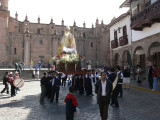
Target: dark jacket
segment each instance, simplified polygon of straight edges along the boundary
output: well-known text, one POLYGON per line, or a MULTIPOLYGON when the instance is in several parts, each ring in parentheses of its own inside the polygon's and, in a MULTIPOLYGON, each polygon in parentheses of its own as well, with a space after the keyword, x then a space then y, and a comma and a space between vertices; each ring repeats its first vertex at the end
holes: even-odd
POLYGON ((153 69, 152 66, 149 66, 148 69, 148 78, 152 78, 153 69))
POLYGON ((130 70, 131 69, 127 68, 123 71, 123 77, 130 77, 130 70))
POLYGON ((3 83, 4 85, 8 83, 8 78, 9 78, 7 74, 5 74, 3 78, 3 83))
POLYGON ((47 86, 48 77, 47 76, 43 76, 41 79, 40 83, 42 83, 40 85, 42 86, 43 85, 47 86))
POLYGON ((57 77, 54 77, 55 81, 54 79, 54 86, 59 87, 60 87, 61 83, 61 78, 59 77, 55 78, 57 77))
MULTIPOLYGON (((100 79, 96 84, 95 87, 95 92, 97 95, 97 103, 98 105, 101 101, 102 88, 102 84, 100 79)), ((110 97, 112 89, 112 82, 111 81, 107 79, 106 86, 106 95, 107 97, 106 98, 108 102, 109 105, 110 103, 110 97)))
POLYGON ((108 75, 108 79, 113 83, 116 78, 117 75, 113 72, 108 75))

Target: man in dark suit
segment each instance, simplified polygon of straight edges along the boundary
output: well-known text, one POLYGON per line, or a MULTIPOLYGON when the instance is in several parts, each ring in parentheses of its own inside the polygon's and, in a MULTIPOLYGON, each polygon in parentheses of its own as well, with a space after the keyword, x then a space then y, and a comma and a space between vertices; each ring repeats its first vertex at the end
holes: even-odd
POLYGON ((150 62, 148 62, 148 76, 149 86, 151 90, 153 87, 153 82, 152 71, 153 73, 152 63, 150 62))
POLYGON ((54 99, 55 93, 56 95, 56 103, 58 103, 59 94, 61 82, 61 78, 57 72, 56 71, 56 75, 53 77, 52 82, 52 93, 50 102, 52 103, 54 99))
POLYGON ((106 79, 106 74, 107 73, 103 72, 101 74, 101 80, 98 81, 95 86, 95 92, 97 95, 97 104, 99 104, 100 114, 102 120, 107 120, 108 116, 108 106, 110 103, 110 97, 112 89, 112 82, 110 80, 106 79))

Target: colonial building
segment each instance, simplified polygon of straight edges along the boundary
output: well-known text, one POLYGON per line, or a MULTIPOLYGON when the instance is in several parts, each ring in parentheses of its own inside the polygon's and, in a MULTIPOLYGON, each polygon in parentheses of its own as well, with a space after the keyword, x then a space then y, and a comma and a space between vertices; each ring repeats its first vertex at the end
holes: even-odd
MULTIPOLYGON (((52 18, 49 24, 42 24, 40 20, 40 16, 39 18, 38 16, 37 23, 32 23, 29 19, 27 15, 26 16, 24 20, 25 21, 19 21, 18 18, 18 13, 15 14, 15 18, 10 16, 10 12, 8 9, 8 0, 0 0, 0 49, 1 47, 0 54, 1 57, 0 62, 0 66, 12 66, 16 63, 14 62, 19 62, 24 61, 26 66, 27 67, 28 67, 31 60, 32 60, 34 65, 38 65, 38 61, 42 61, 43 65, 47 66, 45 65, 50 61, 52 57, 57 55, 57 51, 59 43, 60 43, 65 29, 64 21, 63 19, 61 25, 57 25, 55 24, 53 19, 52 18)), ((103 20, 99 25, 99 21, 97 18, 95 25, 90 28, 86 28, 86 24, 84 21, 83 27, 78 27, 75 21, 72 27, 71 25, 71 30, 72 34, 74 34, 76 42, 77 48, 77 52, 81 55, 85 57, 85 59, 83 63, 82 62, 82 67, 84 67, 87 61, 90 59, 93 67, 97 64, 99 65, 97 66, 102 66, 107 62, 109 62, 107 58, 109 58, 109 41, 106 41, 107 35, 108 35, 105 30, 104 32, 104 27, 103 20)))
POLYGON ((130 20, 130 12, 128 12, 121 15, 117 18, 113 18, 110 24, 109 23, 107 27, 110 29, 110 60, 112 65, 114 66, 118 64, 121 66, 128 64, 131 66, 132 66, 131 53, 131 37, 130 20))
POLYGON ((147 71, 147 65, 148 61, 150 61, 154 64, 156 64, 159 68, 160 69, 160 29, 160 0, 127 0, 120 6, 123 7, 130 7, 130 14, 131 20, 130 18, 131 25, 130 25, 132 30, 131 31, 131 57, 134 69, 137 64, 140 64, 144 70, 145 71, 147 71))

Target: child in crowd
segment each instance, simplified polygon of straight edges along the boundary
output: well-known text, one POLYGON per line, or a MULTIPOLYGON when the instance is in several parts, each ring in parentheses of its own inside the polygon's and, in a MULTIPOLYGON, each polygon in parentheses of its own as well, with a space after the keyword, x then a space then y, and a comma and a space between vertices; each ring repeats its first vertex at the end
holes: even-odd
POLYGON ((74 112, 76 112, 76 108, 78 104, 76 98, 73 93, 74 93, 74 87, 70 86, 72 87, 69 87, 69 92, 66 97, 64 101, 66 104, 66 120, 74 120, 74 112))

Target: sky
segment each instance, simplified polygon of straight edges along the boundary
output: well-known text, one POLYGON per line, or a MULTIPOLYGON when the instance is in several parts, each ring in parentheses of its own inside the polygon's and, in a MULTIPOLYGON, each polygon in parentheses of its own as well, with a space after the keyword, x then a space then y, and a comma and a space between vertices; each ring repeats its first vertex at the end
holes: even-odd
POLYGON ((18 20, 23 22, 27 13, 28 19, 30 22, 37 23, 37 20, 39 16, 41 20, 41 23, 46 23, 46 24, 50 23, 51 18, 53 18, 54 23, 57 25, 61 25, 62 18, 64 21, 64 25, 67 25, 72 26, 75 20, 77 27, 82 27, 85 20, 86 25, 89 29, 92 25, 93 22, 94 26, 97 18, 99 19, 100 24, 102 19, 104 23, 104 24, 108 24, 111 20, 113 17, 117 17, 124 13, 128 11, 128 8, 119 8, 119 6, 126 0, 9 0, 9 8, 11 16, 14 17, 16 12, 18 13, 18 20))

